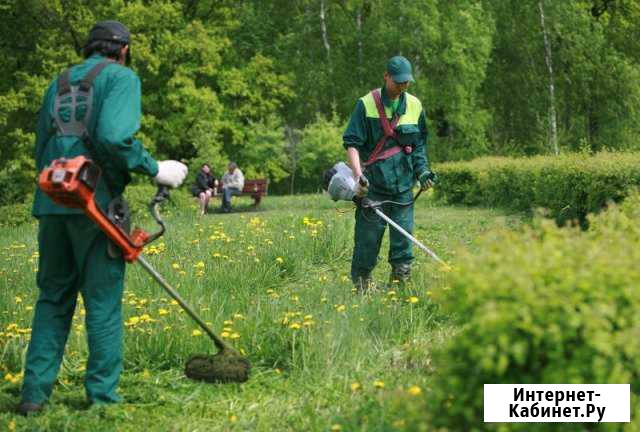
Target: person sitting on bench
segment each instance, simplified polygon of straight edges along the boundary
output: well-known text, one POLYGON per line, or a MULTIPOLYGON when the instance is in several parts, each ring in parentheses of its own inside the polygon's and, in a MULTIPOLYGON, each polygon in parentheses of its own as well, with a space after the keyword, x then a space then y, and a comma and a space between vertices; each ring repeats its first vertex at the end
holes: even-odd
POLYGON ((243 174, 235 162, 230 162, 228 165, 228 171, 222 176, 222 211, 228 214, 231 210, 231 197, 234 195, 240 195, 244 187, 244 178, 243 174))
POLYGON ((199 214, 202 215, 206 214, 211 196, 215 196, 218 183, 218 181, 212 173, 208 164, 204 163, 201 168, 196 177, 196 180, 191 189, 193 196, 197 198, 199 203, 199 214))

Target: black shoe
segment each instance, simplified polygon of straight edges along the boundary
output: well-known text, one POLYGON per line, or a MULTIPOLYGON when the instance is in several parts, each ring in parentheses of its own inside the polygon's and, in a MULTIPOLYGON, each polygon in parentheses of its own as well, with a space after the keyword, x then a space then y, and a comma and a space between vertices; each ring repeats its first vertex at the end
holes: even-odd
POLYGON ((38 404, 33 402, 23 401, 16 408, 16 413, 20 415, 26 416, 35 415, 41 412, 43 408, 42 404, 38 404))
POLYGON ((392 265, 392 270, 390 276, 390 282, 391 284, 395 283, 404 284, 410 280, 411 272, 411 264, 406 263, 402 264, 392 265))

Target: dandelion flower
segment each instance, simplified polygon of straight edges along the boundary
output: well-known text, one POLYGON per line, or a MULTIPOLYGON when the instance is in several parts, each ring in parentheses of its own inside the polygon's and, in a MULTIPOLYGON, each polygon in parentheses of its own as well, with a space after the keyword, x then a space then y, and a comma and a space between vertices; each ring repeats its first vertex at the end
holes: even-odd
POLYGON ((412 385, 407 391, 408 394, 412 396, 417 396, 421 394, 422 392, 422 388, 416 385, 412 385))
POLYGON ((373 382, 373 386, 378 389, 384 389, 385 385, 385 383, 381 380, 376 380, 373 382))
POLYGON ((418 303, 419 300, 418 297, 412 296, 410 297, 409 297, 407 301, 412 304, 418 303))
POLYGON ((202 332, 200 330, 196 329, 192 331, 192 336, 197 337, 202 335, 202 332))
POLYGON ((277 262, 281 264, 285 261, 284 260, 282 257, 278 257, 274 260, 277 262))
POLYGON ((337 311, 340 312, 344 312, 346 310, 346 306, 344 305, 338 305, 336 308, 337 311))
POLYGON ((360 383, 358 382, 354 382, 350 384, 350 387, 353 392, 355 392, 361 389, 362 387, 360 383))
POLYGON ((289 328, 293 330, 297 330, 301 328, 301 325, 298 323, 294 322, 289 325, 289 328))
POLYGON ((342 426, 339 424, 333 424, 330 430, 333 432, 338 432, 342 430, 342 426))

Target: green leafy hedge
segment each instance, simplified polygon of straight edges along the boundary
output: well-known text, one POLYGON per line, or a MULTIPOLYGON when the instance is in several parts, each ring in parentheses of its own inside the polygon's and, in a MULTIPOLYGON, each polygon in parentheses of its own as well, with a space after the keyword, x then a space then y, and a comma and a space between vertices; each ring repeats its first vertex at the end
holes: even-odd
POLYGON ((551 215, 561 223, 574 218, 585 224, 587 213, 600 211, 610 201, 619 201, 627 195, 630 186, 640 185, 640 153, 612 153, 604 152, 592 156, 585 154, 574 154, 558 156, 540 156, 529 158, 510 158, 494 157, 482 158, 469 162, 444 163, 438 166, 439 185, 436 189, 437 196, 452 204, 478 205, 509 208, 520 211, 526 211, 540 207, 548 209, 551 215))
MULTIPOLYGON (((474 253, 468 252, 461 257, 446 288, 437 294, 444 307, 457 321, 459 330, 436 355, 436 378, 428 405, 428 412, 447 414, 433 416, 432 423, 446 430, 486 430, 523 431, 558 430, 554 424, 483 424, 483 383, 630 383, 632 392, 631 417, 637 419, 640 415, 640 346, 637 342, 640 334, 640 228, 640 195, 636 191, 622 204, 592 218, 590 231, 581 231, 576 228, 559 228, 550 220, 540 220, 522 232, 505 230, 488 233, 480 242, 480 248, 474 253)), ((624 430, 620 424, 600 424, 596 430, 624 430)), ((585 430, 583 424, 564 424, 563 431, 585 430)), ((640 431, 640 423, 623 426, 628 431, 640 431)))

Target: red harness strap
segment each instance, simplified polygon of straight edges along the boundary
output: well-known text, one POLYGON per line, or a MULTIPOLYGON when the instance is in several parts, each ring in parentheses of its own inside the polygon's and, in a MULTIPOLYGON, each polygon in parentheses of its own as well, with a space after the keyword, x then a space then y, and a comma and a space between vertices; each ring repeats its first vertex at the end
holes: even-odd
POLYGON ((383 135, 377 143, 373 151, 368 159, 364 164, 364 166, 369 166, 377 161, 386 159, 403 150, 401 146, 397 145, 383 151, 382 150, 388 138, 396 138, 395 129, 399 120, 399 116, 395 112, 391 122, 388 121, 381 97, 380 89, 376 89, 371 92, 379 115, 380 123, 383 131, 383 135))

